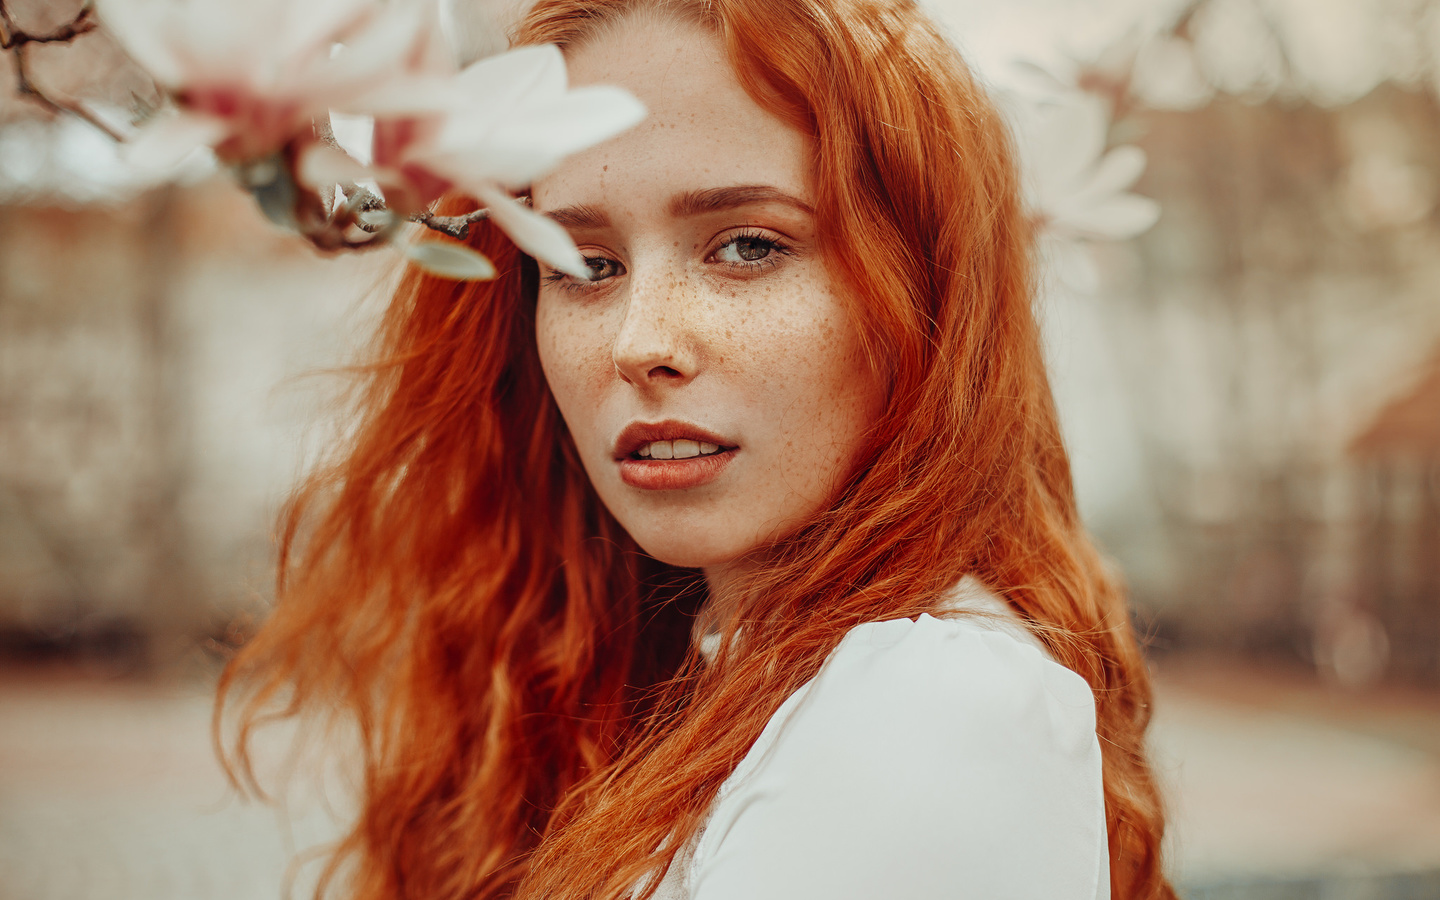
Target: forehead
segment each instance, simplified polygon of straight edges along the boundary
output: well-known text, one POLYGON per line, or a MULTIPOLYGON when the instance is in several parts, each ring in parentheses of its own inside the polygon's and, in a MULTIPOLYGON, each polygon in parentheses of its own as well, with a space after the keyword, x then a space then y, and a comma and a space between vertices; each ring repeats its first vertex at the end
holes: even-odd
POLYGON ((640 205, 666 204, 676 193, 735 185, 767 185, 809 202, 808 151, 804 135, 758 105, 741 85, 718 38, 698 25, 660 18, 646 17, 623 20, 567 54, 571 85, 608 84, 624 87, 644 103, 649 113, 644 122, 616 138, 567 159, 557 170, 534 184, 532 194, 536 208, 545 211, 572 204, 604 206, 613 211, 640 205))

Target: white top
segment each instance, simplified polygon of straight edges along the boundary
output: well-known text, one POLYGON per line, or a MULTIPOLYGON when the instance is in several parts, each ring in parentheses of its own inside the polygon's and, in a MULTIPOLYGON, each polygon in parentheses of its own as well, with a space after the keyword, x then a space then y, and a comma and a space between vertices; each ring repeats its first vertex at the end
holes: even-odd
POLYGON ((1107 841, 1093 695, 1083 678, 1053 661, 1008 606, 969 577, 958 586, 953 606, 983 613, 956 618, 919 617, 858 625, 848 633, 816 676, 787 699, 718 793, 702 831, 678 855, 654 897, 662 900, 1109 900, 1107 841))

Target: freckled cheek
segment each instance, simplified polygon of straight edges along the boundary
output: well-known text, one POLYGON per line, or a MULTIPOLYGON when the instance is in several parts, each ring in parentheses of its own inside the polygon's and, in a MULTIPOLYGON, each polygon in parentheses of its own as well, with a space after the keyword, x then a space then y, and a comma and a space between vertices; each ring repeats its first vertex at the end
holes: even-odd
POLYGON ((606 341, 603 323, 572 313, 547 309, 543 302, 537 313, 537 347, 548 384, 568 422, 574 427, 580 423, 572 421, 572 416, 593 408, 594 401, 599 397, 614 369, 610 343, 606 341))

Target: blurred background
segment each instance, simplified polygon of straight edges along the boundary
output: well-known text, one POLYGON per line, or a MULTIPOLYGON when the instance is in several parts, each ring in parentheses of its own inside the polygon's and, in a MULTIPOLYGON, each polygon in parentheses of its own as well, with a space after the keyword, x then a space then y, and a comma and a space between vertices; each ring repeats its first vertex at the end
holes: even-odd
MULTIPOLYGON (((1105 103, 1105 146, 1137 145, 1149 161, 1134 190, 1159 202, 1160 220, 1129 241, 1060 234, 1040 307, 1085 518, 1126 576, 1158 684, 1153 751, 1173 809, 1170 866, 1187 898, 1440 898, 1440 100, 1440 2, 1412 0, 1017 0, 1006 5, 934 0, 933 11, 1000 95, 1076 90, 1105 103)), ((237 803, 215 765, 208 737, 209 698, 222 657, 263 618, 271 583, 271 524, 286 493, 332 432, 340 378, 322 373, 356 358, 396 269, 382 252, 328 259, 262 220, 253 201, 203 158, 164 175, 131 166, 103 131, 26 95, 18 67, 0 66, 0 900, 278 897, 295 855, 334 836, 345 793, 312 776, 273 809, 237 803)), ((67 44, 26 46, 23 73, 50 98, 121 124, 159 102, 153 88, 102 33, 67 44)), ((78 2, 5 2, 22 29, 38 34, 74 18, 78 2)), ((275 770, 307 766, 276 751, 275 770)))

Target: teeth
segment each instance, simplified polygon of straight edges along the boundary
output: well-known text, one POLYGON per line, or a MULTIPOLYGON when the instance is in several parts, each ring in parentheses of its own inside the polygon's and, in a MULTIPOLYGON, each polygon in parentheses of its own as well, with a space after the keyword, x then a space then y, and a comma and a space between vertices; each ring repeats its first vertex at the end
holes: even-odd
POLYGON ((636 451, 636 455, 643 459, 667 460, 674 459, 686 459, 713 454, 720 450, 719 445, 686 439, 679 439, 671 441, 656 441, 642 446, 636 451))

